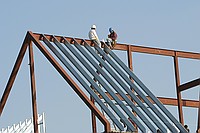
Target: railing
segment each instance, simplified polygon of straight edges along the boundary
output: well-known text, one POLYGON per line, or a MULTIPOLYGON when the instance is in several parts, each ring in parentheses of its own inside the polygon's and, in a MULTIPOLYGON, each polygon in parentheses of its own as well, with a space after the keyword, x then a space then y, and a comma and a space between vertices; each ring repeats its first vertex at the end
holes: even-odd
MULTIPOLYGON (((16 125, 15 123, 13 126, 10 127, 9 125, 7 128, 2 128, 0 131, 0 133, 32 133, 34 132, 33 119, 34 118, 28 119, 30 120, 26 119, 24 122, 20 122, 19 124, 16 125)), ((42 115, 38 115, 38 125, 39 133, 46 133, 45 129, 45 125, 44 112, 42 115)))

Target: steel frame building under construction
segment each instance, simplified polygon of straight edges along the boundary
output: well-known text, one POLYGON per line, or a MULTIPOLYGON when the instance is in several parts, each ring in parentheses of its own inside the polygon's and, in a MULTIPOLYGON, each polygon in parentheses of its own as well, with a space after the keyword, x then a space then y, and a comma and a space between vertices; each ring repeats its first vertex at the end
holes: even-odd
POLYGON ((179 63, 177 59, 182 58, 196 59, 200 61, 200 53, 187 52, 154 48, 123 44, 117 44, 114 50, 126 51, 128 56, 128 67, 123 63, 114 52, 110 50, 104 42, 102 42, 102 48, 98 47, 91 40, 44 34, 34 33, 28 31, 25 38, 7 84, 0 102, 0 115, 1 115, 18 72, 25 53, 28 47, 29 52, 31 83, 32 101, 34 133, 38 133, 37 111, 36 86, 34 68, 34 60, 33 45, 37 46, 37 47, 65 80, 91 110, 92 118, 92 132, 97 133, 96 120, 96 116, 104 126, 105 133, 113 132, 111 129, 111 124, 108 120, 108 117, 113 122, 119 132, 125 131, 124 124, 127 128, 127 132, 146 132, 149 130, 154 133, 157 132, 157 129, 164 133, 169 131, 174 133, 177 132, 185 133, 189 132, 184 127, 184 117, 182 107, 184 106, 194 108, 198 108, 198 120, 197 129, 200 129, 200 101, 186 99, 182 99, 181 94, 184 91, 200 85, 200 78, 188 82, 180 85, 179 63), (176 85, 177 98, 157 97, 153 94, 133 72, 132 57, 133 52, 152 54, 163 56, 168 56, 173 57, 175 73, 174 72, 176 85), (179 120, 176 119, 167 109, 164 105, 178 106, 179 120), (74 80, 66 71, 66 69, 70 71, 73 76, 77 81, 74 80), (84 88, 87 92, 87 95, 83 90, 84 88), (100 112, 100 107, 104 113, 100 112), (78 81, 81 85, 77 85, 78 81))

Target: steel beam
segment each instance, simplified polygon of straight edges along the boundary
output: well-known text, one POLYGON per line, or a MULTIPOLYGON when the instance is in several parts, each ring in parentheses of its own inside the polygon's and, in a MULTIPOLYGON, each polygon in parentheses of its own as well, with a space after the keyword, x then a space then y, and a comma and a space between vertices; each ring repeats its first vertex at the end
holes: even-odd
POLYGON ((197 79, 189 82, 188 82, 179 86, 178 89, 180 92, 191 88, 196 86, 200 85, 200 78, 197 79))
MULTIPOLYGON (((125 101, 129 103, 130 107, 134 110, 137 108, 134 108, 134 104, 132 103, 131 102, 126 96, 120 89, 113 81, 113 79, 112 79, 102 70, 97 63, 95 63, 94 59, 90 57, 87 53, 83 48, 83 47, 78 44, 74 44, 75 46, 83 55, 91 64, 91 65, 95 67, 100 74, 107 80, 105 81, 109 81, 109 83, 118 93, 119 91, 119 93, 125 100, 125 101)), ((86 65, 87 69, 91 70, 90 66, 89 65, 85 63, 84 59, 81 57, 79 53, 74 50, 70 44, 68 44, 66 45, 81 62, 85 67, 86 65)), ((86 49, 87 49, 95 55, 97 55, 92 57, 97 58, 101 59, 100 58, 90 47, 86 47, 90 45, 85 44, 85 45, 86 49)), ((144 133, 144 127, 140 124, 141 123, 134 120, 135 118, 136 120, 135 116, 133 120, 133 121, 137 123, 139 128, 141 128, 144 133)), ((149 123, 148 122, 148 121, 143 115, 139 115, 143 117, 141 119, 145 122, 151 127, 151 123, 149 123)), ((128 115, 133 117, 133 115, 130 111, 127 113, 128 115)), ((122 103, 120 99, 119 102, 118 102, 120 106, 124 104, 122 103)), ((98 80, 98 77, 95 78, 98 80)), ((109 93, 112 95, 114 94, 109 93)), ((154 130, 153 127, 152 130, 154 130)), ((137 110, 136 112, 138 112, 137 110)), ((101 84, 101 81, 100 82, 101 84)))
MULTIPOLYGON (((178 106, 178 103, 176 98, 171 98, 157 97, 161 103, 165 105, 178 106)), ((197 108, 199 108, 199 101, 195 100, 192 100, 182 99, 182 105, 186 107, 197 108)), ((116 96, 120 98, 120 100, 124 101, 124 99, 117 93, 116 92, 116 96)), ((109 97, 112 101, 113 99, 110 95, 109 93, 105 92, 108 97, 109 97)), ((147 100, 148 98, 149 100, 152 104, 155 104, 155 102, 154 102, 150 99, 151 98, 147 96, 147 100)), ((137 95, 138 98, 143 102, 145 101, 143 100, 142 99, 142 98, 137 95)), ((131 96, 128 94, 126 94, 129 99, 131 99, 131 96)), ((102 99, 101 95, 100 98, 102 99)))
MULTIPOLYGON (((129 69, 133 71, 132 55, 131 46, 131 45, 128 45, 127 53, 128 59, 128 63, 129 69)), ((134 94, 134 88, 130 88, 132 91, 134 94)), ((133 124, 136 128, 137 130, 137 125, 135 123, 133 124)), ((130 78, 133 83, 135 81, 130 77, 128 78, 130 78)), ((133 114, 136 116, 137 116, 135 112, 133 110, 133 114)), ((135 104, 136 104, 132 98, 131 101, 135 104)))
POLYGON ((179 71, 178 60, 178 56, 177 58, 176 54, 175 52, 174 61, 174 65, 175 73, 176 87, 177 93, 178 107, 179 116, 179 120, 182 125, 184 125, 183 113, 182 106, 181 93, 178 88, 179 88, 180 84, 180 78, 179 71))
MULTIPOLYGON (((189 52, 181 51, 171 50, 156 48, 147 47, 131 45, 131 52, 137 52, 142 53, 153 54, 167 56, 173 56, 171 57, 175 56, 175 52, 177 53, 177 57, 187 58, 194 59, 200 59, 200 53, 189 52)), ((114 50, 118 50, 127 51, 128 44, 127 46, 127 44, 123 44, 117 43, 114 49, 114 50)), ((85 39, 85 40, 90 46, 94 46, 93 42, 90 40, 85 39)), ((77 42, 80 44, 81 44, 83 39, 77 38, 75 38, 77 42)), ((41 40, 40 37, 41 34, 37 33, 34 33, 34 34, 37 38, 41 40)), ((68 37, 65 37, 70 43, 74 38, 68 37)), ((48 38, 46 39, 50 39, 52 35, 46 34, 44 35, 48 38)), ((59 39, 59 37, 61 41, 62 40, 62 36, 54 36, 59 39)))
MULTIPOLYGON (((92 133, 97 133, 96 121, 96 117, 92 110, 91 111, 92 125, 92 133)), ((95 106, 95 101, 93 97, 91 96, 90 95, 90 99, 95 106)))
POLYGON ((13 68, 10 76, 5 89, 2 97, 0 103, 0 117, 1 115, 3 110, 9 95, 11 90, 16 77, 20 67, 25 53, 28 45, 30 42, 30 40, 27 33, 23 43, 17 58, 13 68))
MULTIPOLYGON (((141 108, 155 124, 164 132, 166 132, 166 130, 154 116, 142 103, 132 92, 130 88, 128 88, 124 81, 120 80, 119 76, 106 64, 94 51, 89 45, 85 44, 85 48, 98 60, 107 71, 119 84, 125 91, 131 95, 131 99, 132 98, 134 99, 136 103, 138 103, 141 108)), ((108 58, 106 54, 102 54, 103 51, 98 47, 95 47, 95 48, 102 56, 106 58, 107 62, 108 60, 108 58)), ((115 90, 116 89, 117 92, 119 92, 119 90, 117 86, 113 86, 112 83, 112 79, 105 79, 110 82, 110 86, 111 84, 115 90)), ((134 107, 134 104, 129 103, 130 100, 126 100, 130 107, 134 107)), ((150 129, 154 132, 156 132, 151 126, 151 124, 145 124, 148 125, 150 129)), ((140 112, 137 112, 137 110, 133 108, 132 108, 138 115, 139 116, 141 117, 141 116, 140 112)), ((148 123, 148 120, 145 120, 145 117, 142 117, 142 119, 145 123, 148 123)), ((121 94, 123 94, 122 92, 120 93, 121 97, 126 97, 121 94)), ((110 76, 104 76, 104 78, 108 78, 110 76)), ((89 59, 88 60, 92 63, 95 61, 92 61, 89 59)), ((99 70, 102 75, 104 75, 103 72, 102 72, 99 70)), ((138 90, 138 89, 132 86, 131 87, 133 88, 138 90)), ((113 66, 113 68, 115 68, 118 66, 113 66)), ((112 63, 108 62, 113 65, 115 63, 112 63)), ((83 54, 86 52, 82 52, 83 54)), ((127 78, 129 77, 124 76, 127 78)), ((136 92, 139 93, 139 92, 140 91, 136 92)), ((140 94, 142 95, 141 92, 140 94)), ((122 77, 124 77, 123 75, 122 77)), ((94 67, 94 64, 93 65, 94 67)), ((132 85, 132 82, 131 83, 132 85)), ((138 126, 139 128, 139 125, 138 126)))
MULTIPOLYGON (((128 61, 128 65, 130 70, 133 71, 133 66, 132 63, 133 65, 132 60, 132 56, 131 45, 128 45, 127 50, 128 61)), ((132 82, 134 82, 132 78, 130 77, 128 78, 130 78, 132 82)), ((134 88, 130 88, 133 92, 134 92, 134 88)))
POLYGON ((34 129, 34 133, 38 133, 38 118, 37 107, 36 96, 36 92, 35 77, 34 64, 33 49, 32 42, 30 42, 29 47, 29 60, 30 70, 31 86, 32 102, 33 115, 34 129))
POLYGON ((60 74, 65 80, 72 88, 77 94, 84 102, 95 114, 102 123, 104 126, 105 132, 109 132, 111 131, 110 124, 107 120, 101 113, 93 104, 87 96, 68 74, 66 72, 62 67, 54 58, 42 44, 39 40, 41 39, 41 36, 36 36, 31 32, 29 30, 28 34, 29 33, 31 39, 34 43, 44 55, 50 62, 54 67, 60 74))
MULTIPOLYGON (((118 63, 123 70, 125 70, 128 75, 131 76, 140 88, 141 89, 149 96, 151 97, 151 98, 162 111, 179 129, 182 132, 186 132, 185 128, 180 124, 178 122, 174 116, 169 112, 153 94, 142 82, 130 69, 128 69, 126 65, 111 51, 107 51, 110 56, 118 63)), ((154 107, 146 98, 140 91, 138 87, 129 80, 121 69, 104 53, 99 47, 95 47, 95 48, 109 63, 116 71, 122 78, 123 76, 124 81, 126 81, 130 86, 134 88, 137 93, 142 97, 152 110, 164 123, 172 132, 176 132, 176 130, 161 113, 161 112, 158 111, 156 107, 155 109, 154 107)))
MULTIPOLYGON (((92 86, 93 87, 99 92, 99 94, 103 96, 105 101, 106 101, 115 112, 126 124, 132 131, 136 131, 135 130, 133 126, 124 115, 113 103, 105 94, 102 90, 93 80, 87 73, 79 64, 70 54, 57 40, 58 39, 54 39, 54 42, 56 45, 62 52, 71 62, 77 69, 85 78, 92 86)), ((92 68, 90 68, 91 66, 86 63, 88 62, 81 62, 85 67, 105 88, 107 88, 107 90, 117 102, 121 102, 121 104, 120 105, 123 110, 128 112, 129 111, 123 103, 116 97, 112 91, 108 86, 97 74, 92 68)), ((62 56, 56 49, 51 48, 51 49, 54 53, 62 62, 66 67, 69 67, 69 64, 62 56)), ((112 117, 110 117, 115 123, 122 132, 124 129, 118 121, 112 117)), ((50 45, 50 41, 49 43, 46 41, 49 41, 45 38, 44 42, 48 45, 50 45)), ((66 46, 72 46, 67 44, 69 44, 66 39, 65 42, 66 46)), ((79 59, 81 58, 78 58, 79 61, 84 61, 79 59)), ((73 74, 77 72, 75 71, 73 71, 73 74)), ((94 97, 96 101, 99 100, 94 97)), ((103 111, 105 111, 108 109, 106 108, 107 109, 103 111)), ((132 117, 131 115, 128 116, 132 117)), ((73 50, 71 49, 70 49, 71 51, 73 50)), ((112 115, 110 114, 109 114, 107 115, 112 115)), ((67 68, 69 69, 71 68, 67 68)))
MULTIPOLYGON (((128 57, 128 65, 130 70, 133 70, 133 66, 132 63, 133 65, 132 60, 132 56, 131 45, 128 45, 127 53, 128 57)), ((131 78, 131 77, 130 76, 130 78, 131 78)))
MULTIPOLYGON (((174 53, 176 52, 178 57, 185 58, 196 59, 200 59, 200 53, 188 52, 181 51, 171 50, 156 48, 147 47, 139 46, 131 45, 131 51, 134 52, 144 53, 149 54, 153 54, 167 56, 175 56, 174 53)), ((127 44, 117 44, 114 49, 119 50, 126 51, 127 49, 127 44)))

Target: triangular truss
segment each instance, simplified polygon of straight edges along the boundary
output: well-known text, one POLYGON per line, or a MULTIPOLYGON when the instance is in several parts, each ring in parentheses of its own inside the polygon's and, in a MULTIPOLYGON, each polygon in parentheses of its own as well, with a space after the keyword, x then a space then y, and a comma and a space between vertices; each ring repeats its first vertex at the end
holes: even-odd
MULTIPOLYGON (((109 121, 95 105, 94 101, 96 102, 116 126, 119 131, 125 131, 123 124, 127 126, 127 130, 133 132, 137 131, 137 127, 143 132, 147 132, 148 129, 155 133, 158 129, 164 132, 170 131, 174 133, 176 132, 187 133, 185 129, 165 107, 160 101, 124 63, 102 42, 103 49, 93 44, 93 42, 89 40, 79 39, 59 36, 39 34, 28 32, 26 36, 23 44, 12 72, 1 101, 0 107, 0 113, 1 115, 6 102, 23 58, 27 48, 29 46, 31 80, 33 113, 34 123, 34 129, 35 133, 38 133, 37 121, 37 112, 36 93, 34 69, 34 63, 32 46, 32 42, 34 43, 67 82, 103 124, 105 128, 105 132, 111 132, 111 126, 109 121), (70 76, 64 69, 68 69, 81 85, 80 87, 70 76), (91 99, 82 91, 83 87, 91 97, 91 99), (58 62, 62 62, 63 66, 58 62), (133 88, 134 92, 130 89, 133 88), (50 54, 53 52, 54 55, 50 54)), ((190 55, 196 58, 200 58, 198 54, 189 53, 186 55, 190 55)), ((193 86, 199 85, 199 79, 193 81, 193 86)), ((181 56, 186 56, 185 52, 176 52, 175 55, 179 54, 181 56)), ((171 51, 167 51, 169 55, 171 51)), ((181 90, 185 90, 183 86, 181 90)), ((94 128, 92 132, 96 132, 94 128)))

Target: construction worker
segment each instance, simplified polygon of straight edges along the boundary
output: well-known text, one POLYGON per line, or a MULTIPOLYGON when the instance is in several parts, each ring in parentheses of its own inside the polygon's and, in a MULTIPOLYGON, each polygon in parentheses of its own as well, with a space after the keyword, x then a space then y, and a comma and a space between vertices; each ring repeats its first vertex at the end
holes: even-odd
POLYGON ((109 28, 110 35, 109 33, 107 40, 107 45, 110 46, 111 50, 112 49, 115 47, 117 40, 117 33, 111 28, 109 28))
POLYGON ((100 47, 101 47, 101 44, 97 35, 96 30, 96 25, 92 25, 91 28, 91 30, 90 30, 88 35, 90 40, 92 40, 94 43, 95 44, 100 47))

